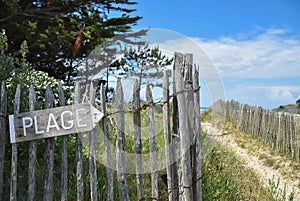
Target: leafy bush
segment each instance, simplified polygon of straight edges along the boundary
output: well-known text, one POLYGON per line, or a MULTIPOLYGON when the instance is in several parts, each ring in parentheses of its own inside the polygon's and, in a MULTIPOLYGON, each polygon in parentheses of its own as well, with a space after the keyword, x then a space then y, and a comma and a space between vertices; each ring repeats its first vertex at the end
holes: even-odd
MULTIPOLYGON (((29 87, 34 84, 36 93, 37 103, 36 109, 41 109, 44 107, 45 93, 47 85, 49 84, 53 87, 56 100, 56 105, 58 105, 58 95, 57 91, 60 80, 50 77, 47 73, 38 71, 32 68, 31 64, 27 61, 26 57, 28 49, 27 42, 23 42, 20 49, 20 58, 14 57, 6 53, 8 49, 7 37, 3 29, 0 38, 0 82, 6 82, 7 98, 7 114, 13 114, 15 92, 18 84, 20 84, 21 89, 20 112, 27 112, 29 109, 29 87)), ((26 200, 27 194, 27 171, 23 171, 28 168, 28 143, 20 143, 18 146, 18 200, 26 200)), ((43 173, 43 157, 44 153, 43 146, 43 140, 38 140, 37 145, 38 149, 37 153, 37 168, 36 172, 37 184, 37 197, 42 199, 43 173)), ((9 182, 11 155, 11 147, 8 140, 6 142, 6 150, 4 166, 4 192, 9 192, 9 182)), ((71 103, 71 94, 73 90, 73 86, 63 86, 65 93, 67 104, 71 103)), ((58 140, 55 146, 56 153, 55 164, 60 164, 61 147, 60 140, 58 140)), ((75 155, 75 143, 70 145, 70 155, 75 155)), ((9 200, 9 193, 4 195, 3 200, 9 200)), ((60 169, 60 165, 58 165, 54 171, 59 174, 60 169)), ((59 186, 55 186, 56 190, 60 188, 59 186)), ((88 163, 88 159, 86 159, 84 163, 88 163)), ((71 170, 75 168, 70 165, 71 170)), ((71 140, 75 137, 69 139, 71 140)))
MULTIPOLYGON (((2 34, 0 34, 0 68, 1 72, 0 77, 0 81, 5 81, 7 88, 7 95, 8 114, 13 113, 13 108, 15 92, 18 84, 20 84, 21 88, 21 103, 20 108, 21 112, 28 111, 28 99, 29 89, 31 85, 34 85, 37 97, 37 105, 36 109, 42 109, 44 104, 45 91, 48 84, 49 84, 53 87, 56 99, 56 105, 58 102, 58 93, 56 93, 58 85, 61 80, 51 77, 45 72, 38 71, 32 68, 31 64, 27 61, 26 57, 28 50, 28 46, 26 41, 23 42, 20 49, 21 58, 15 58, 10 55, 7 55, 6 52, 8 49, 7 37, 4 30, 2 30, 2 34)), ((67 103, 71 103, 71 95, 73 88, 72 86, 63 86, 67 99, 67 103)))
POLYGON ((5 33, 5 30, 2 30, 2 32, 0 35, 0 72, 1 70, 0 77, 0 81, 4 81, 8 79, 14 67, 15 60, 11 57, 7 55, 6 54, 6 53, 8 49, 8 45, 7 41, 8 41, 7 37, 5 33))

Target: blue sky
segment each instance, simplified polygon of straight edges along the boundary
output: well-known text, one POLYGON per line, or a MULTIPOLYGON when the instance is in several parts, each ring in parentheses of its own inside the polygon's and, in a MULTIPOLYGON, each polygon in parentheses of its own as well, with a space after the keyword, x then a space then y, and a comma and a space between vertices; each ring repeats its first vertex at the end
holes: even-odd
MULTIPOLYGON (((140 0, 134 7, 138 10, 134 13, 144 17, 135 28, 156 28, 176 33, 191 39, 199 48, 191 47, 184 38, 168 39, 159 42, 160 47, 169 51, 185 51, 197 54, 200 48, 211 60, 224 86, 226 99, 232 99, 253 105, 259 105, 269 109, 282 105, 293 103, 300 98, 300 0, 294 0, 226 0, 219 1, 215 0, 140 0)), ((202 92, 203 105, 210 105, 210 100, 205 97, 214 93, 220 93, 207 88, 210 81, 205 80, 202 92)), ((201 65, 201 59, 194 58, 195 63, 201 65)))

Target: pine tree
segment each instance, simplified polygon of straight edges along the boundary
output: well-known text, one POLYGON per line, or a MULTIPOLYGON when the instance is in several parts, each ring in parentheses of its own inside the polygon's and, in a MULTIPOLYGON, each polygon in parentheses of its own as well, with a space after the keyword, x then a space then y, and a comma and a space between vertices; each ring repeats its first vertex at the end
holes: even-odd
POLYGON ((131 47, 126 50, 122 58, 115 62, 110 69, 115 71, 116 69, 120 76, 121 75, 125 77, 125 78, 138 79, 140 86, 144 84, 149 83, 156 85, 160 85, 159 80, 163 75, 163 71, 166 70, 166 66, 171 65, 173 59, 168 57, 167 55, 163 54, 159 47, 151 47, 147 44, 142 45, 138 45, 137 47, 131 47))
POLYGON ((32 65, 36 69, 47 72, 52 76, 69 81, 73 77, 77 75, 78 68, 95 47, 118 34, 129 32, 141 17, 139 16, 130 16, 134 10, 133 6, 137 3, 130 0, 94 0, 90 1, 82 0, 4 0, 0 2, 0 27, 6 30, 9 40, 9 46, 8 53, 14 57, 21 57, 19 50, 22 41, 28 40, 28 60, 32 65))

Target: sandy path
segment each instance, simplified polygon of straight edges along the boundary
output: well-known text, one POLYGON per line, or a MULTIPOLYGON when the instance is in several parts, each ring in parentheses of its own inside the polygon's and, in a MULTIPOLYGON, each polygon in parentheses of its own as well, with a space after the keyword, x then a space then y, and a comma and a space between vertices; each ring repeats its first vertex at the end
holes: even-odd
POLYGON ((207 134, 215 138, 219 142, 227 147, 234 152, 238 159, 244 163, 244 166, 248 167, 254 170, 258 175, 262 183, 265 187, 269 186, 269 180, 274 180, 277 184, 278 177, 280 181, 279 185, 279 189, 283 190, 286 185, 286 195, 288 196, 294 191, 294 201, 300 201, 300 188, 297 186, 299 181, 292 181, 292 178, 287 177, 282 175, 278 170, 275 170, 271 167, 264 166, 261 160, 256 156, 249 154, 246 149, 240 148, 234 140, 233 140, 231 135, 222 135, 222 131, 218 129, 213 127, 208 123, 201 123, 202 129, 206 130, 207 134))

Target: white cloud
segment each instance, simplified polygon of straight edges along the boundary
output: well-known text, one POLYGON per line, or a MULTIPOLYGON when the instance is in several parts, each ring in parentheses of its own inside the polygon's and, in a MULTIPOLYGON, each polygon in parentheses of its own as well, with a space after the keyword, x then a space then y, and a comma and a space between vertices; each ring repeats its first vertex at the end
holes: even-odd
POLYGON ((240 34, 236 37, 222 37, 215 39, 189 38, 184 36, 173 38, 157 44, 163 51, 168 53, 177 52, 194 53, 194 63, 199 64, 200 68, 200 73, 206 85, 203 89, 209 91, 202 94, 209 94, 210 100, 214 100, 214 97, 225 97, 225 94, 228 99, 232 99, 253 105, 260 105, 267 108, 273 108, 278 106, 295 102, 300 96, 300 38, 292 37, 289 30, 276 28, 264 29, 257 27, 252 32, 240 34), (220 95, 223 88, 223 79, 226 83, 224 95, 220 95), (220 86, 217 90, 215 83, 220 86), (255 81, 263 82, 260 84, 255 81))
MULTIPOLYGON (((253 37, 249 38, 245 36, 236 38, 230 37, 222 37, 212 40, 208 40, 201 38, 183 38, 174 40, 170 40, 160 44, 159 47, 170 52, 174 51, 189 52, 194 53, 194 60, 200 64, 208 61, 202 57, 210 57, 215 65, 220 70, 222 78, 284 78, 300 76, 300 71, 298 70, 300 66, 300 40, 298 40, 288 36, 289 31, 284 29, 280 29, 270 28, 253 37)), ((204 71, 210 70, 203 67, 204 71)))
POLYGON ((295 98, 293 95, 292 91, 286 87, 287 88, 279 87, 273 87, 270 92, 269 95, 270 99, 274 101, 285 101, 289 103, 290 103, 294 102, 295 98))

